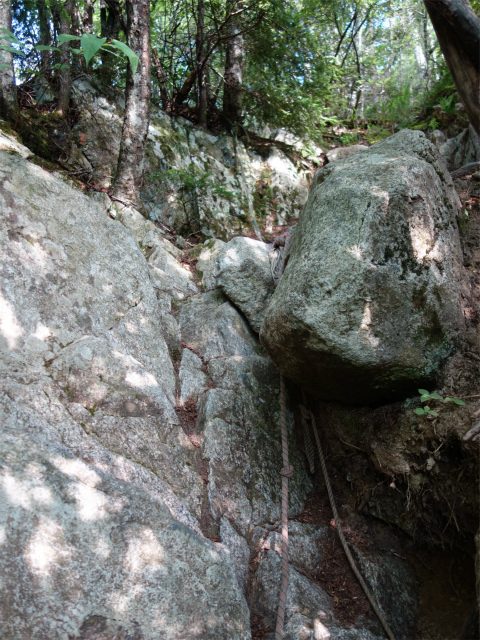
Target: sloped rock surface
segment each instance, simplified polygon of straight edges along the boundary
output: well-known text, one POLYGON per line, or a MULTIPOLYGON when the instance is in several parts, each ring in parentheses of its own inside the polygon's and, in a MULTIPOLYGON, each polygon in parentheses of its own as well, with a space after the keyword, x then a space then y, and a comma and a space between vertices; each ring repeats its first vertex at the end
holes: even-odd
POLYGON ((106 637, 134 637, 138 639, 223 638, 250 638, 249 613, 231 561, 220 548, 202 535, 199 524, 204 483, 195 469, 195 449, 182 429, 176 414, 176 376, 164 335, 172 296, 193 294, 196 290, 176 262, 167 257, 175 251, 131 212, 130 222, 141 245, 157 245, 157 255, 150 269, 131 233, 119 222, 110 220, 102 206, 15 153, 1 152, 0 177, 2 260, 0 286, 1 454, 0 543, 2 637, 14 640, 106 637), (159 287, 152 275, 158 269, 177 272, 177 287, 159 287))
POLYGON ((456 221, 458 198, 436 148, 420 132, 402 131, 361 154, 329 165, 318 173, 296 232, 285 273, 274 293, 261 330, 261 339, 284 375, 309 388, 317 397, 349 403, 383 402, 406 395, 417 387, 432 383, 463 330, 463 318, 461 309, 462 259, 456 221))
POLYGON ((351 156, 362 152, 368 149, 368 146, 360 144, 355 144, 357 145, 353 145, 342 147, 338 147, 331 150, 327 152, 327 157, 330 162, 335 162, 346 158, 351 156))
MULTIPOLYGON (((185 638, 239 640, 251 638, 247 592, 252 598, 249 605, 270 626, 275 614, 280 576, 276 532, 280 513, 281 457, 279 437, 278 373, 246 320, 247 312, 233 306, 219 289, 216 272, 208 265, 227 245, 219 242, 204 266, 210 291, 201 292, 181 252, 163 237, 157 227, 132 209, 122 209, 117 220, 108 219, 109 200, 103 197, 88 198, 60 178, 25 160, 29 153, 10 145, 0 156, 0 193, 3 215, 0 225, 2 254, 0 286, 0 614, 3 638, 14 640, 80 638, 84 640, 181 640, 185 638), (269 549, 257 550, 258 537, 268 538, 269 549)), ((374 637, 363 627, 347 630, 334 617, 327 594, 306 574, 325 558, 326 529, 291 521, 292 590, 286 637, 374 637)), ((301 512, 312 483, 295 435, 292 405, 288 417, 293 478, 291 482, 290 518, 301 512)))
MULTIPOLYGON (((180 320, 183 344, 202 358, 207 368, 211 384, 200 399, 198 425, 203 455, 208 467, 208 492, 211 515, 217 523, 224 517, 235 523, 237 531, 246 537, 256 525, 280 519, 279 500, 281 454, 278 433, 278 404, 279 380, 274 368, 243 318, 217 290, 191 298, 181 309, 180 320)), ((292 463, 296 471, 292 481, 290 506, 292 513, 300 512, 311 485, 301 455, 293 442, 293 424, 290 416, 290 435, 292 439, 292 463)))

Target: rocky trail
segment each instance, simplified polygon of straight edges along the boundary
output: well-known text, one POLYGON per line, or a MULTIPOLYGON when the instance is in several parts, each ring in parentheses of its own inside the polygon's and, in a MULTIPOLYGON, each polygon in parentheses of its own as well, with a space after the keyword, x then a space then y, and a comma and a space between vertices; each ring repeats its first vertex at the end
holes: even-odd
POLYGON ((384 636, 340 549, 317 460, 312 466, 300 421, 301 386, 307 389, 319 426, 348 544, 398 640, 457 638, 474 605, 473 555, 477 513, 478 442, 462 440, 478 414, 478 209, 471 209, 459 239, 456 219, 464 212, 435 147, 417 132, 402 132, 360 155, 336 160, 318 173, 306 209, 296 229, 285 275, 275 290, 272 274, 273 245, 230 233, 197 246, 168 240, 161 225, 126 207, 115 209, 106 194, 86 194, 57 172, 44 170, 24 147, 6 133, 0 137, 1 231, 1 438, 0 563, 2 574, 2 637, 19 639, 150 640, 273 638, 280 574, 279 536, 280 504, 279 368, 288 378, 289 447, 294 473, 289 486, 290 571, 285 639, 377 640, 384 636), (437 402, 438 416, 418 416, 417 386, 435 389, 435 371, 448 359, 442 396, 465 397, 465 406, 437 402), (343 214, 353 199, 364 218, 343 214), (327 234, 332 227, 338 232, 335 247, 327 234), (382 227, 377 220, 388 211, 394 212, 382 227), (405 201, 413 205, 411 218, 404 216, 405 201), (319 353, 328 354, 321 369, 319 353))

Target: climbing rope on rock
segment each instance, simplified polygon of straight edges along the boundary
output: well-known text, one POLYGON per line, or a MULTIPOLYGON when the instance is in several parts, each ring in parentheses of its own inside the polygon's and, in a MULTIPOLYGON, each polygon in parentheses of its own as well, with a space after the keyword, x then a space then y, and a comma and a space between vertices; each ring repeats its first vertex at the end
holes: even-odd
POLYGON ((284 635, 284 628, 289 576, 288 537, 288 520, 289 480, 293 473, 293 469, 290 465, 289 460, 288 439, 287 416, 285 379, 281 374, 280 379, 280 422, 282 453, 282 468, 281 472, 282 484, 281 509, 281 581, 277 614, 275 634, 275 640, 282 640, 284 635))
MULTIPOLYGON (((275 640, 283 640, 289 577, 288 539, 288 503, 289 479, 292 475, 293 470, 289 463, 286 396, 285 380, 282 374, 280 380, 280 420, 282 451, 282 461, 283 467, 281 473, 282 481, 281 518, 281 582, 275 632, 275 640)), ((396 640, 384 615, 372 594, 359 570, 346 541, 341 524, 329 477, 314 415, 312 411, 307 408, 305 393, 303 392, 303 405, 301 409, 306 453, 311 471, 315 468, 309 435, 308 422, 311 424, 318 453, 320 464, 339 538, 350 566, 389 640, 396 640)), ((276 287, 281 277, 288 260, 294 229, 290 229, 282 243, 274 243, 274 249, 279 249, 272 270, 272 278, 276 287)))
MULTIPOLYGON (((344 535, 335 500, 329 476, 314 414, 311 410, 306 408, 305 395, 303 392, 303 401, 302 420, 307 420, 307 415, 311 424, 318 453, 321 468, 331 508, 335 522, 336 529, 343 549, 352 570, 355 576, 385 632, 389 640, 395 640, 395 637, 383 613, 366 583, 354 559, 344 535)), ((304 429, 308 429, 308 424, 304 424, 304 429)))

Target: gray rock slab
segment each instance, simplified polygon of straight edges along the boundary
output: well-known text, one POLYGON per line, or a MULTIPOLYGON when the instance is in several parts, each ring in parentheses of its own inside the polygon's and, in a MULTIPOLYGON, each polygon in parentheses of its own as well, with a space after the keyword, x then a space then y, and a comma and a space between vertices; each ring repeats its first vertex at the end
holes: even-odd
MULTIPOLYGON (((124 225, 108 217, 104 204, 83 195, 66 182, 14 153, 0 152, 0 244, 2 255, 0 274, 0 610, 3 637, 15 640, 130 637, 136 640, 229 639, 247 640, 251 637, 248 608, 230 559, 201 534, 198 519, 205 489, 195 467, 194 448, 181 429, 175 412, 176 378, 165 340, 162 308, 140 243, 124 225)), ((137 217, 135 227, 142 237, 151 232, 137 217)), ((166 253, 174 255, 157 236, 166 253)))
MULTIPOLYGON (((305 572, 313 572, 317 571, 325 555, 323 546, 330 543, 328 528, 294 521, 289 521, 289 561, 299 570, 305 572)), ((278 552, 281 552, 281 539, 280 534, 276 532, 272 532, 269 536, 267 542, 268 546, 278 552)))
POLYGON ((180 400, 182 404, 192 401, 196 401, 201 394, 207 389, 208 383, 208 378, 204 370, 204 365, 200 357, 189 349, 183 349, 182 354, 179 372, 180 392, 180 400))
POLYGON ((229 553, 235 568, 237 579, 242 592, 246 593, 250 554, 250 549, 246 539, 237 532, 226 518, 222 518, 220 522, 220 538, 222 543, 229 553))
POLYGON ((225 298, 219 291, 212 291, 199 296, 195 296, 182 306, 179 317, 181 330, 182 340, 188 348, 200 353, 207 362, 214 358, 221 358, 227 356, 246 356, 262 354, 263 351, 254 335, 242 316, 225 298))
POLYGON ((334 148, 327 152, 327 157, 330 162, 335 162, 347 158, 365 151, 370 147, 360 144, 347 146, 334 148))
POLYGON ((456 136, 445 141, 440 147, 440 153, 444 158, 450 171, 456 170, 469 163, 479 161, 480 159, 480 138, 471 125, 456 136))
POLYGON ((218 257, 226 243, 221 240, 216 239, 208 240, 204 243, 196 264, 197 273, 200 275, 203 287, 206 290, 210 290, 217 287, 218 257))
MULTIPOLYGON (((241 535, 246 536, 257 525, 278 520, 280 507, 281 461, 279 419, 279 376, 248 326, 246 319, 229 303, 219 291, 211 291, 189 299, 182 307, 180 317, 183 344, 197 353, 207 366, 212 386, 201 397, 198 407, 198 425, 203 437, 202 454, 208 465, 208 494, 211 512, 217 521, 227 518, 241 535)), ((311 486, 302 455, 296 447, 292 417, 289 412, 291 460, 295 470, 291 485, 291 499, 290 506, 292 515, 300 512, 311 486)))
MULTIPOLYGON (((24 405, 17 397, 14 403, 8 399, 0 407, 3 428, 0 437, 0 528, 3 534, 0 549, 1 581, 0 615, 2 622, 2 637, 18 640, 77 637, 97 623, 108 629, 112 624, 142 640, 180 640, 186 637, 217 639, 250 639, 248 609, 229 560, 197 532, 174 517, 162 493, 148 494, 135 482, 119 479, 98 443, 91 441, 88 455, 62 443, 54 414, 44 398, 29 397, 24 405), (31 401, 47 415, 32 412, 31 401)), ((83 437, 64 411, 62 428, 70 433, 70 439, 83 437)))
MULTIPOLYGON (((312 638, 315 624, 317 620, 317 629, 323 627, 327 629, 334 620, 331 600, 328 594, 319 586, 313 583, 305 576, 290 566, 286 608, 285 630, 288 638, 312 638)), ((278 596, 281 577, 281 557, 274 551, 266 551, 260 559, 252 584, 254 606, 253 611, 263 619, 270 627, 274 628, 278 603, 278 596)))

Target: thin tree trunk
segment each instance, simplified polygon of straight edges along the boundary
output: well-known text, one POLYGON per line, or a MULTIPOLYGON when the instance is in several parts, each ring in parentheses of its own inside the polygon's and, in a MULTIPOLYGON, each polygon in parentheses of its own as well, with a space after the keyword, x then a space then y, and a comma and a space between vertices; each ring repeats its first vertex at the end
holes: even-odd
MULTIPOLYGON (((0 115, 10 119, 16 116, 17 110, 17 99, 12 54, 7 51, 0 50, 0 115)), ((9 0, 0 0, 0 27, 11 32, 12 25, 11 14, 11 6, 9 0)), ((10 43, 2 40, 2 44, 9 45, 10 43)))
POLYGON ((100 0, 101 37, 118 38, 118 36, 122 23, 121 9, 117 1, 100 0))
POLYGON ((67 0, 65 3, 66 10, 70 17, 71 30, 71 34, 80 36, 83 32, 83 27, 82 20, 79 9, 77 5, 76 0, 67 0))
MULTIPOLYGON (((228 38, 226 44, 224 82, 223 95, 223 115, 228 128, 233 129, 241 123, 242 115, 242 102, 243 92, 242 88, 243 76, 243 68, 245 53, 245 46, 243 34, 241 33, 240 14, 229 19, 227 32, 228 38)), ((243 1, 229 0, 227 7, 227 13, 233 14, 234 10, 241 11, 243 7, 243 1)))
POLYGON ((174 101, 177 106, 183 104, 188 97, 191 91, 195 84, 197 76, 197 68, 189 73, 182 86, 176 93, 174 97, 174 101))
POLYGON ((167 82, 168 78, 160 59, 157 49, 152 49, 152 61, 159 87, 160 96, 163 110, 167 111, 170 107, 170 103, 167 88, 167 82))
POLYGON ((428 15, 425 9, 421 19, 422 21, 422 40, 423 50, 425 61, 424 78, 425 82, 425 86, 427 89, 430 87, 431 67, 431 48, 429 39, 428 24, 428 15))
POLYGON ((127 36, 128 44, 140 58, 137 73, 133 75, 129 64, 127 73, 126 96, 126 102, 117 172, 113 188, 113 195, 116 199, 136 205, 139 199, 138 195, 143 175, 144 163, 144 153, 149 123, 149 114, 151 90, 150 79, 150 5, 149 0, 126 0, 127 14, 127 36))
POLYGON ((83 33, 93 33, 93 24, 94 8, 95 0, 85 0, 84 5, 84 9, 82 15, 83 33))
POLYGON ((198 0, 197 7, 197 24, 196 41, 197 89, 198 93, 197 102, 199 123, 201 127, 207 128, 208 103, 207 88, 205 74, 205 5, 204 0, 198 0))
MULTIPOLYGON (((122 22, 121 9, 119 5, 116 1, 110 2, 106 0, 100 0, 100 22, 101 36, 110 39, 114 38, 118 39, 122 22)), ((103 83, 106 88, 111 86, 114 74, 114 57, 106 51, 100 50, 100 56, 102 63, 100 72, 103 83)))
MULTIPOLYGON (((52 38, 49 21, 49 15, 45 0, 38 0, 38 14, 39 24, 40 44, 46 46, 52 46, 52 38)), ((41 65, 41 71, 45 78, 50 78, 51 74, 51 53, 48 51, 40 51, 41 65)))
POLYGON ((439 41, 440 46, 472 125, 476 131, 480 134, 480 20, 473 11, 465 0, 424 0, 428 12, 439 41))
MULTIPOLYGON (((57 108, 59 113, 65 117, 67 116, 70 104, 70 99, 72 78, 71 69, 69 47, 69 43, 65 43, 60 46, 61 51, 60 56, 61 69, 60 67, 57 78, 58 84, 58 101, 57 108)), ((52 6, 52 14, 57 34, 65 33, 69 34, 72 26, 69 18, 69 10, 72 7, 70 2, 65 3, 60 0, 55 0, 52 6)))

